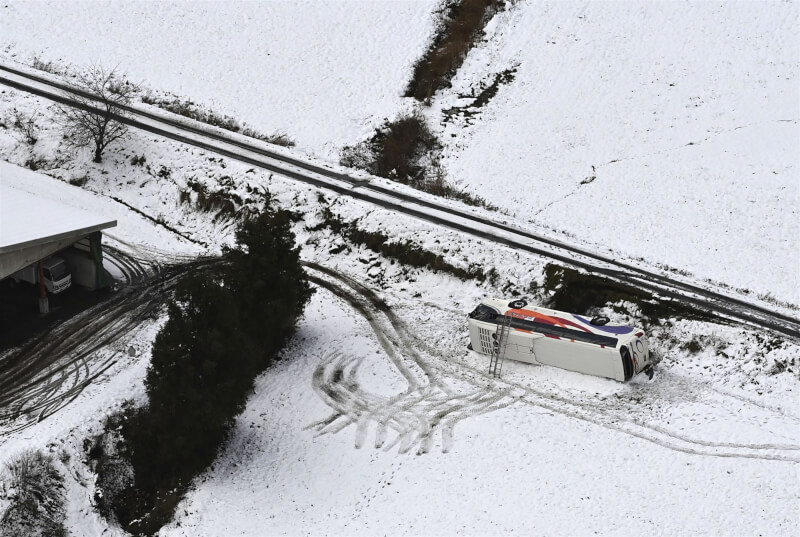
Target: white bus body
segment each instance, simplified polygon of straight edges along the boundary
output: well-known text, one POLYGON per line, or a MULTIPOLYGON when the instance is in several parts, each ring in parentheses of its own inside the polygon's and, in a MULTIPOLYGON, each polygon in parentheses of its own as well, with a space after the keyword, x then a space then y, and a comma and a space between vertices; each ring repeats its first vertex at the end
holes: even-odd
POLYGON ((607 318, 588 319, 582 316, 545 308, 530 306, 523 300, 508 300, 485 298, 469 316, 470 343, 473 350, 484 354, 491 355, 499 321, 510 318, 508 336, 504 351, 504 358, 532 364, 549 365, 572 371, 613 379, 624 382, 643 371, 652 376, 652 359, 647 339, 642 330, 635 327, 607 324, 607 318))

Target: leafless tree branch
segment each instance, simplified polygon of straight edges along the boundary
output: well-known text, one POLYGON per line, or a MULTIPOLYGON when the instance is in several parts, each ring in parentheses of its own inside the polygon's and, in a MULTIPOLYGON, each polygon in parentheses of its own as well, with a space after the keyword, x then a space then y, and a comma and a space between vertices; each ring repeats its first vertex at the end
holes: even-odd
POLYGON ((128 130, 127 126, 113 118, 127 115, 121 107, 129 104, 135 94, 141 87, 128 81, 122 76, 117 74, 115 69, 109 71, 99 66, 93 66, 86 72, 77 77, 76 87, 86 94, 67 93, 68 96, 77 106, 59 106, 58 118, 68 142, 75 147, 94 147, 94 162, 101 162, 104 149, 112 143, 124 137, 128 130))

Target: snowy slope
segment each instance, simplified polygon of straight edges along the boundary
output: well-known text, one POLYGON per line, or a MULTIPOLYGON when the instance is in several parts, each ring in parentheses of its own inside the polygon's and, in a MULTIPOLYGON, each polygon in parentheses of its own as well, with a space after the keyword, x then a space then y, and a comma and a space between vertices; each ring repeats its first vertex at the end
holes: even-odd
MULTIPOLYGON (((13 162, 24 163, 33 153, 58 180, 38 177, 30 187, 65 200, 78 190, 62 181, 85 177, 84 189, 94 193, 83 208, 118 219, 116 242, 144 256, 213 251, 230 239, 231 225, 177 200, 191 180, 216 188, 224 184, 245 198, 250 188, 268 187, 281 205, 302 211, 304 218, 296 227, 304 258, 328 266, 344 280, 329 279, 363 302, 364 298, 345 282, 348 276, 377 293, 391 307, 394 317, 377 314, 366 320, 325 290, 319 289, 283 362, 262 376, 225 454, 198 482, 165 535, 370 534, 588 533, 629 534, 661 526, 666 533, 791 534, 797 486, 794 476, 799 443, 796 408, 798 346, 790 343, 764 344, 761 334, 749 330, 686 321, 650 334, 654 347, 666 356, 653 382, 618 383, 549 368, 507 363, 500 383, 486 377, 486 358, 466 351, 465 317, 483 294, 503 295, 501 288, 405 268, 364 249, 330 254, 342 240, 326 231, 312 231, 326 202, 347 220, 362 218, 360 225, 419 243, 460 266, 474 260, 499 269, 499 286, 509 281, 524 289, 545 261, 329 193, 325 202, 313 188, 135 130, 126 143, 109 148, 102 164, 92 163, 89 152, 64 155, 58 147, 59 130, 45 120, 51 112, 44 100, 9 90, 0 96, 0 112, 40 110, 40 140, 30 148, 9 130, 0 130, 0 148, 13 162), (110 196, 162 221, 189 238, 208 242, 204 249, 138 215, 110 196), (681 346, 696 337, 703 351, 691 355, 681 346), (146 165, 134 165, 130 157, 145 155, 146 165), (792 365, 779 372, 778 362, 792 365)), ((0 463, 27 447, 44 447, 69 454, 70 526, 76 534, 99 535, 109 527, 91 509, 91 474, 82 460, 82 439, 98 430, 106 409, 114 409, 124 397, 143 398, 141 382, 156 324, 149 324, 99 353, 96 359, 118 359, 117 365, 56 415, 38 423, 30 415, 0 432, 0 463), (130 344, 138 350, 133 358, 125 352, 130 344)))
POLYGON ((641 257, 731 285, 800 304, 800 98, 800 39, 798 33, 800 8, 796 2, 521 2, 492 20, 486 42, 471 51, 451 90, 439 96, 429 116, 438 123, 441 110, 471 104, 473 99, 461 97, 479 92, 501 71, 516 67, 515 80, 500 89, 493 100, 470 119, 445 122, 440 128, 450 177, 528 221, 568 233, 631 258, 641 257))
MULTIPOLYGON (((798 5, 791 2, 741 2, 723 4, 659 2, 516 2, 488 25, 486 42, 472 50, 449 91, 436 96, 428 115, 446 146, 444 162, 450 179, 516 215, 535 231, 548 233, 631 259, 640 258, 766 298, 799 305, 800 174, 798 165, 800 103, 798 5), (501 71, 516 68, 515 79, 471 119, 442 122, 442 110, 465 105, 501 71)), ((39 52, 44 62, 60 58, 69 63, 85 64, 101 59, 154 88, 174 91, 239 117, 265 132, 286 131, 304 151, 335 161, 340 147, 365 138, 375 126, 410 105, 401 95, 413 63, 424 50, 433 29, 432 14, 437 2, 353 2, 194 3, 149 5, 125 2, 110 4, 9 2, 3 9, 3 42, 15 44, 4 54, 24 60, 39 52)))
MULTIPOLYGON (((545 261, 326 192, 323 202, 315 189, 182 145, 135 131, 96 165, 88 154, 63 151, 49 102, 6 89, 0 96, 0 118, 7 122, 15 108, 34 115, 41 128, 38 142, 30 148, 10 129, 0 129, 1 157, 21 165, 33 157, 55 180, 30 185, 62 200, 78 189, 64 182, 81 179, 92 198, 83 208, 118 219, 111 243, 145 258, 212 253, 231 239, 231 224, 178 199, 195 182, 214 190, 224 185, 246 199, 249 188, 269 187, 280 204, 305 214, 295 228, 304 259, 328 266, 344 279, 327 279, 363 300, 345 278, 361 282, 386 301, 394 317, 375 312, 368 320, 323 288, 318 290, 282 362, 261 376, 228 448, 190 493, 163 536, 311 534, 362 535, 593 534, 796 535, 799 437, 797 346, 742 327, 679 320, 649 334, 655 348, 665 356, 654 379, 623 384, 549 368, 506 363, 502 381, 487 378, 485 357, 466 351, 465 315, 483 295, 502 295, 506 281, 523 290, 540 275, 545 261), (361 218, 360 226, 421 244, 461 267, 473 261, 500 271, 497 287, 410 269, 363 249, 331 254, 343 241, 327 231, 311 231, 326 203, 347 220, 361 218), (182 237, 126 208, 126 204, 178 230, 182 237), (684 348, 688 341, 699 342, 697 354, 684 348), (132 165, 132 157, 146 156, 146 164, 132 165)), ((690 122, 678 98, 659 102, 657 89, 645 91, 635 69, 609 68, 617 78, 609 80, 596 59, 646 66, 647 54, 671 54, 669 46, 623 47, 625 39, 658 40, 654 15, 668 28, 683 28, 720 58, 727 42, 705 4, 519 4, 495 20, 488 44, 470 56, 453 92, 463 91, 518 61, 517 78, 468 123, 442 126, 451 177, 463 179, 537 226, 563 229, 584 240, 742 286, 749 269, 766 290, 785 300, 794 296, 790 278, 793 185, 788 171, 759 177, 769 188, 744 191, 744 182, 726 183, 719 193, 687 189, 704 207, 675 223, 678 232, 649 235, 660 242, 624 242, 681 208, 642 163, 671 169, 678 184, 690 173, 716 187, 721 184, 698 172, 705 158, 712 172, 785 161, 796 123, 772 123, 734 131, 737 122, 758 112, 723 99, 690 122), (630 203, 635 190, 646 196, 651 223, 639 229, 576 227, 606 202, 630 203), (595 95, 605 115, 577 105, 594 84, 606 91, 616 82, 634 86, 629 112, 607 91, 595 95), (724 274, 717 273, 728 252, 699 257, 688 251, 702 233, 739 254, 724 274), (760 229, 768 262, 752 268, 745 248, 726 239, 723 225, 733 226, 746 247, 760 229), (748 195, 755 200, 748 214, 754 226, 704 216, 718 203, 740 209, 748 195), (709 128, 729 130, 698 145, 600 167, 615 157, 657 152, 708 136, 709 128), (649 107, 677 125, 661 129, 631 113, 649 107), (569 193, 592 169, 596 165, 596 179, 535 217, 528 214, 569 193), (537 80, 537 68, 564 80, 548 93, 537 80), (571 18, 591 26, 565 46, 571 18), (538 152, 541 171, 523 181, 531 151, 538 152), (529 41, 543 29, 552 43, 529 41), (614 182, 612 197, 594 189, 614 182), (524 185, 516 200, 502 192, 524 185), (730 166, 721 156, 739 146, 730 166), (595 41, 610 28, 605 50, 595 41), (534 91, 549 106, 525 99, 534 91), (568 116, 577 106, 583 119, 568 116), (630 133, 620 125, 630 117, 630 133)), ((401 9, 378 2, 337 4, 247 4, 238 10, 219 4, 57 4, 60 17, 76 28, 106 19, 125 29, 100 35, 104 59, 157 86, 186 92, 187 97, 211 101, 266 130, 283 128, 307 150, 330 156, 334 145, 362 138, 370 126, 398 110, 404 77, 395 72, 418 55, 430 30, 431 3, 408 3, 401 9), (258 56, 292 82, 291 93, 264 87, 275 99, 244 105, 251 92, 238 91, 225 71, 187 71, 188 60, 213 57, 186 49, 190 37, 220 20, 226 14, 246 36, 258 33, 248 24, 272 29, 282 53, 258 56), (304 85, 304 81, 341 61, 352 70, 356 56, 362 84, 304 85), (350 36, 334 42, 327 20, 348 24, 376 45, 345 54, 350 36), (326 63, 282 63, 312 41, 326 63), (316 35, 300 41, 284 30, 294 17, 316 35), (183 25, 163 22, 188 5, 183 25), (150 51, 143 60, 125 38, 150 51), (391 60, 376 53, 391 44, 391 60), (298 126, 296 131, 279 123, 288 118, 298 126)), ((120 534, 94 512, 92 476, 83 462, 83 441, 124 398, 143 399, 142 381, 152 340, 162 317, 99 352, 96 360, 117 359, 116 365, 52 417, 37 423, 32 415, 0 429, 0 464, 28 446, 66 453, 71 530, 77 535, 120 534)), ((53 33, 54 4, 10 3, 2 9, 2 36, 13 35, 20 55, 46 46, 46 54, 80 64, 92 54, 84 36, 53 33)), ((786 45, 786 28, 769 9, 749 11, 737 4, 755 25, 786 45)), ((218 32, 214 45, 232 62, 253 65, 250 46, 218 32)), ((447 94, 434 102, 433 117, 440 108, 470 101, 447 94)), ((728 60, 747 59, 761 41, 753 38, 728 60)), ((743 21, 729 27, 732 41, 752 35, 743 21)), ((782 103, 774 78, 765 79, 771 102, 782 103)), ((698 67, 713 68, 709 55, 690 56, 698 67)), ((767 4, 778 11, 796 9, 793 4, 767 4)), ((785 76, 797 77, 790 60, 785 76)), ((609 311, 615 322, 631 320, 609 311)))
MULTIPOLYGON (((165 536, 222 535, 553 535, 638 535, 652 533, 668 535, 792 535, 795 531, 796 462, 693 455, 614 430, 615 420, 583 419, 534 404, 519 387, 491 413, 476 405, 456 421, 449 443, 446 430, 439 429, 422 456, 415 444, 408 453, 390 432, 380 450, 376 448, 383 436, 374 416, 349 425, 344 417, 331 421, 331 411, 308 382, 343 354, 356 361, 357 398, 380 392, 401 392, 402 376, 390 372, 385 354, 364 338, 372 328, 349 307, 325 290, 316 293, 293 344, 284 352, 288 360, 260 378, 247 410, 239 417, 231 444, 181 507, 176 524, 161 533, 165 536)), ((661 399, 661 410, 674 415, 659 423, 677 433, 700 430, 696 420, 718 425, 712 437, 718 442, 744 427, 707 401, 695 403, 682 419, 680 400, 661 399)), ((407 402, 407 410, 432 417, 469 393, 451 378, 444 378, 449 395, 407 402)), ((616 397, 629 398, 632 388, 575 375, 560 375, 559 385, 604 392, 611 397, 598 405, 608 408, 616 397)), ((508 377, 535 390, 548 385, 546 367, 532 373, 512 364, 508 377)), ((403 303, 397 311, 408 320, 420 317, 420 308, 403 303)), ((750 438, 761 442, 781 438, 754 424, 760 431, 750 438)), ((460 364, 457 353, 451 359, 460 364)))

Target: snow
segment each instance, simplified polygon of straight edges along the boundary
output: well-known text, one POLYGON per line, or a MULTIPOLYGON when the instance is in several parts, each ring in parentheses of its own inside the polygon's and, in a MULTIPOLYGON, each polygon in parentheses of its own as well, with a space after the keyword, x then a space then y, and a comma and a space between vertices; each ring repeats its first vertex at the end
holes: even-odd
MULTIPOLYGON (((48 101, 0 87, 0 119, 8 126, 15 109, 34 117, 39 141, 29 146, 10 129, 0 129, 0 156, 16 165, 35 161, 49 178, 34 173, 30 189, 86 211, 117 220, 110 243, 152 266, 219 251, 232 237, 231 221, 197 207, 193 184, 234 193, 246 200, 266 186, 279 204, 303 214, 295 229, 304 260, 323 264, 338 276, 317 275, 363 302, 365 298, 347 277, 368 287, 390 306, 389 315, 368 306, 368 317, 319 287, 281 361, 262 375, 219 460, 197 481, 162 536, 297 534, 371 535, 590 534, 797 535, 799 425, 797 343, 741 326, 674 319, 651 331, 650 343, 663 357, 652 382, 639 377, 626 384, 551 368, 506 362, 500 381, 487 377, 487 358, 467 351, 466 315, 483 296, 505 296, 540 281, 545 260, 342 196, 333 195, 241 163, 135 130, 94 164, 88 152, 66 152, 48 101), (363 248, 334 252, 343 240, 326 230, 312 231, 324 207, 365 229, 416 242, 462 268, 472 263, 499 271, 496 286, 407 268, 363 248)), ((797 303, 797 103, 797 4, 614 3, 518 2, 491 22, 486 42, 470 54, 451 91, 436 96, 429 114, 436 125, 440 109, 472 100, 459 98, 507 67, 517 66, 516 78, 471 119, 439 126, 449 175, 507 210, 508 222, 650 265, 669 265, 700 285, 707 278, 797 303)), ((365 137, 372 128, 407 105, 400 97, 411 64, 425 48, 431 31, 432 2, 185 4, 7 2, 2 9, 2 39, 17 41, 6 57, 44 50, 43 58, 82 64, 99 57, 151 85, 217 106, 265 131, 286 130, 301 146, 285 154, 334 158, 337 147, 365 137)), ((93 476, 84 461, 83 443, 127 397, 141 403, 149 350, 163 315, 97 352, 87 365, 115 364, 56 414, 38 423, 28 415, 0 429, 0 464, 28 446, 67 452, 69 525, 74 535, 123 534, 92 508, 93 476)), ((628 315, 603 310, 616 324, 636 323, 634 305, 628 315)))
MULTIPOLYGON (((148 360, 143 360, 141 356, 148 356, 154 338, 163 321, 150 321, 142 324, 136 332, 99 351, 95 358, 96 362, 109 358, 115 361, 111 368, 84 389, 73 404, 66 405, 58 412, 57 417, 30 424, 10 424, 16 431, 9 434, 9 424, 4 424, 0 430, 0 464, 4 464, 12 458, 27 449, 41 449, 54 455, 63 461, 61 470, 65 477, 65 487, 67 514, 66 526, 75 536, 125 536, 125 532, 107 522, 94 508, 94 476, 85 463, 84 440, 101 432, 104 419, 109 413, 119 410, 121 401, 128 399, 142 403, 144 394, 143 384, 148 360), (136 357, 132 357, 126 352, 129 347, 136 349, 136 357)), ((82 367, 78 366, 66 374, 80 376, 82 367)), ((2 494, 0 494, 0 512, 4 509, 2 494)))
POLYGON ((698 279, 710 279, 800 304, 800 152, 800 39, 798 33, 800 10, 796 2, 681 2, 610 3, 606 2, 521 2, 495 17, 485 43, 472 50, 450 89, 437 97, 428 116, 438 124, 443 109, 472 103, 463 97, 486 86, 497 72, 516 67, 515 79, 472 118, 440 123, 448 174, 472 191, 536 225, 558 230, 627 258, 640 258, 690 272, 698 279))
MULTIPOLYGON (((591 250, 606 250, 621 259, 663 267, 774 302, 800 304, 800 175, 796 147, 800 139, 800 45, 795 31, 800 13, 795 2, 672 3, 663 1, 642 3, 516 2, 489 23, 486 40, 470 52, 451 89, 436 95, 426 114, 445 146, 443 163, 450 179, 509 212, 532 231, 570 240, 591 250), (443 120, 442 110, 465 105, 502 70, 516 68, 515 79, 470 119, 443 120)), ((141 3, 9 2, 4 9, 3 32, 7 56, 86 65, 100 57, 157 90, 173 91, 241 118, 263 132, 284 131, 298 142, 298 151, 335 162, 340 148, 366 138, 378 124, 413 105, 401 96, 413 62, 423 53, 432 31, 434 2, 333 2, 303 2, 166 4, 144 10, 141 3)))
POLYGON ((0 162, 0 172, 2 176, 0 195, 2 199, 3 225, 0 246, 15 244, 29 237, 38 237, 42 234, 62 232, 68 227, 75 230, 85 226, 98 226, 117 221, 117 228, 103 231, 105 237, 141 243, 177 254, 181 253, 197 255, 203 250, 178 238, 155 225, 147 219, 130 211, 125 207, 109 198, 92 193, 39 173, 30 171, 6 162, 0 162), (29 219, 36 205, 59 218, 52 220, 46 218, 36 221, 29 219), (10 223, 6 228, 6 217, 10 223))
POLYGON ((8 248, 35 240, 90 229, 94 231, 114 226, 115 222, 105 217, 89 213, 64 204, 57 195, 53 198, 53 192, 47 189, 50 194, 50 199, 42 196, 34 189, 43 182, 55 185, 61 190, 67 190, 66 185, 48 178, 44 179, 36 178, 34 172, 5 162, 0 162, 0 249, 8 248))
MULTIPOLYGON (((25 162, 33 151, 61 181, 36 174, 37 189, 118 220, 116 245, 145 259, 213 252, 230 240, 230 224, 175 200, 191 179, 214 189, 225 183, 244 198, 250 188, 268 187, 280 204, 304 213, 295 230, 304 257, 369 286, 393 309, 395 320, 378 313, 367 320, 324 289, 318 290, 282 362, 262 375, 228 446, 213 468, 200 478, 163 535, 261 535, 267 527, 273 534, 397 534, 574 533, 629 534, 651 526, 667 533, 792 535, 798 438, 797 379, 793 372, 771 374, 773 363, 798 357, 798 345, 787 342, 765 350, 757 332, 690 321, 649 335, 656 349, 666 355, 653 382, 638 379, 628 385, 556 369, 506 362, 501 382, 487 378, 485 357, 464 351, 467 341, 465 316, 484 295, 503 295, 501 289, 401 266, 366 250, 329 254, 342 240, 326 231, 308 231, 318 221, 322 202, 313 188, 135 130, 126 144, 109 148, 102 164, 92 163, 89 153, 59 159, 57 130, 42 121, 41 141, 29 149, 9 134, 0 137, 0 146, 14 161, 25 162), (682 343, 699 337, 704 350, 694 356, 681 349, 682 343), (181 234, 176 234, 121 204, 160 218, 181 234), (71 177, 87 177, 82 191, 64 183, 71 177), (146 166, 131 165, 132 155, 146 155, 146 166)), ((72 532, 86 536, 117 531, 91 509, 91 473, 84 462, 82 439, 98 431, 106 414, 126 398, 143 399, 142 381, 157 323, 141 327, 96 358, 118 360, 117 365, 51 418, 27 425, 0 438, 0 463, 27 447, 53 446, 72 455, 67 469, 72 532), (134 358, 126 354, 129 344, 139 349, 134 358)), ((379 230, 401 240, 413 240, 457 263, 477 262, 497 267, 501 279, 523 288, 542 271, 543 260, 344 197, 326 195, 332 210, 370 230, 379 230)), ((0 115, 12 107, 49 113, 46 101, 9 91, 0 102, 0 115)), ((632 322, 608 311, 614 323, 632 322)))
MULTIPOLYGON (((678 452, 611 429, 601 421, 581 420, 521 400, 499 410, 458 421, 451 449, 444 454, 442 440, 436 436, 431 450, 423 455, 398 452, 398 444, 376 450, 372 443, 378 436, 375 424, 368 425, 362 447, 356 450, 362 429, 353 423, 337 432, 312 426, 331 412, 302 379, 310 379, 331 354, 347 354, 359 359, 358 377, 367 393, 395 385, 398 377, 386 374, 386 359, 370 345, 353 346, 370 328, 345 304, 324 290, 316 292, 293 344, 283 353, 288 359, 260 378, 247 410, 239 417, 232 440, 221 457, 179 509, 178 519, 162 536, 219 535, 257 535, 268 527, 271 534, 394 535, 436 534, 441 535, 525 534, 572 535, 593 533, 626 535, 651 531, 669 534, 729 534, 793 534, 797 517, 789 500, 796 488, 795 463, 721 457, 704 457, 678 452)), ((699 403, 683 420, 669 427, 673 433, 693 427, 690 421, 708 414, 713 408, 699 403)), ((580 387, 587 378, 575 375, 560 383, 580 387)), ((664 408, 680 414, 681 402, 664 400, 664 408)), ((619 394, 626 391, 619 383, 600 382, 619 394)), ((401 308, 411 319, 416 312, 401 308)), ((719 409, 713 418, 723 419, 719 409)))
POLYGON ((101 60, 110 66, 119 66, 131 79, 144 81, 154 89, 175 92, 244 120, 261 132, 283 131, 301 147, 335 157, 339 146, 361 140, 396 110, 412 64, 423 52, 433 29, 432 9, 436 0, 367 1, 188 2, 149 4, 133 1, 87 3, 73 0, 41 2, 5 1, 0 27, 3 43, 13 43, 21 55, 40 54, 44 61, 60 59, 86 66, 101 60))

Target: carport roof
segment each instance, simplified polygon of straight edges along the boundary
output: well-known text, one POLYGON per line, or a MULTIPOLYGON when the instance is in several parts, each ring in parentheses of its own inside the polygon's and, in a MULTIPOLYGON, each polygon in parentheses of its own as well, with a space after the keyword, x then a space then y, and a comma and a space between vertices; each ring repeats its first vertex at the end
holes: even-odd
POLYGON ((58 201, 37 195, 12 186, 7 175, 14 172, 14 166, 4 163, 0 168, 0 254, 12 252, 25 248, 75 237, 76 241, 92 232, 116 226, 116 220, 97 215, 58 201))

